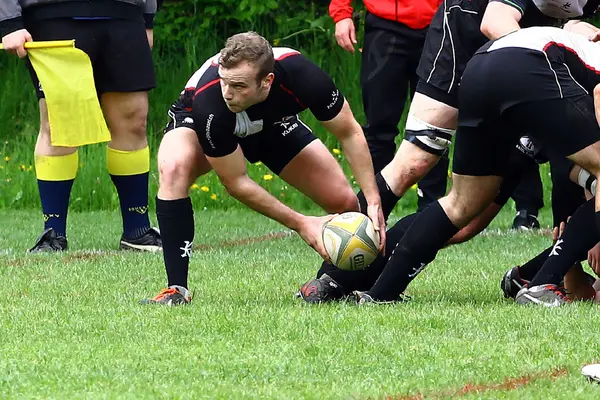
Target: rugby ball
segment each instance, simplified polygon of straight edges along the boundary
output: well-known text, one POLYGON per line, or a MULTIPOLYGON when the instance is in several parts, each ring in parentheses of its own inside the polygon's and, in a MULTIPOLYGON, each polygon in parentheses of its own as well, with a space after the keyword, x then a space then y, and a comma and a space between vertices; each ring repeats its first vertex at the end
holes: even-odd
POLYGON ((373 223, 366 215, 356 212, 346 212, 335 217, 325 224, 323 231, 323 242, 327 252, 333 265, 343 270, 360 270, 366 268, 377 257, 380 240, 379 235, 374 229, 373 223))

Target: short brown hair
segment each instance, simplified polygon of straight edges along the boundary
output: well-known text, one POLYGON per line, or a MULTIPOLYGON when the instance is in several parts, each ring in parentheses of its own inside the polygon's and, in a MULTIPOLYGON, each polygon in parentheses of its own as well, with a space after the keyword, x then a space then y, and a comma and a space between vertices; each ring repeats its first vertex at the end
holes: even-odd
POLYGON ((256 32, 250 31, 233 35, 227 39, 225 46, 220 52, 219 63, 223 68, 233 68, 243 62, 248 62, 258 66, 257 81, 261 80, 273 71, 275 62, 272 48, 267 40, 256 32))

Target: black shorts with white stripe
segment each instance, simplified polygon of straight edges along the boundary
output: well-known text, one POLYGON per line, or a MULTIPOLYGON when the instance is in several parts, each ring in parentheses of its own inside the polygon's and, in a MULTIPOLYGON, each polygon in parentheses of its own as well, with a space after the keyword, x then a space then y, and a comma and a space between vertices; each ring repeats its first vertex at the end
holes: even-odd
POLYGON ((458 106, 458 97, 457 92, 461 77, 467 63, 471 57, 481 46, 487 42, 487 38, 480 31, 481 22, 487 1, 452 0, 445 0, 440 6, 434 16, 430 25, 417 70, 419 80, 436 88, 448 95, 443 97, 437 96, 433 98, 454 107, 458 106))
POLYGON ((460 110, 455 143, 453 172, 461 175, 482 176, 490 175, 503 176, 511 152, 521 136, 526 134, 538 140, 551 151, 560 157, 571 155, 600 140, 600 128, 595 118, 592 96, 573 78, 566 64, 546 58, 545 53, 523 48, 506 48, 474 56, 466 68, 462 79, 459 99, 460 110))

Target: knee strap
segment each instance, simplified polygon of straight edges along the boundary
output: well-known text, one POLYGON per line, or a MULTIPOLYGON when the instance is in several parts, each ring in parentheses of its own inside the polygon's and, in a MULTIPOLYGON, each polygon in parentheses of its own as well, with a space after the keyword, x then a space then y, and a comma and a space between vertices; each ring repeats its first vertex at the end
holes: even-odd
POLYGON ((416 145, 423 150, 435 155, 442 156, 447 152, 452 142, 452 138, 455 132, 455 130, 437 127, 419 119, 409 113, 407 120, 405 130, 405 135, 404 139, 416 145))

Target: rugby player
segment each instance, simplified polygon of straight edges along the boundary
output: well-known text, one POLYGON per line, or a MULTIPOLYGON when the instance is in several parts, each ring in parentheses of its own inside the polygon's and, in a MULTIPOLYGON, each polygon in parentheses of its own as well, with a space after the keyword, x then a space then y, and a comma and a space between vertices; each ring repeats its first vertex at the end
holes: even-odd
POLYGON ((360 210, 368 215, 385 237, 385 223, 369 150, 360 126, 354 118, 346 100, 327 74, 297 51, 287 48, 272 48, 264 38, 253 31, 230 36, 221 52, 205 62, 190 79, 180 97, 169 110, 170 121, 160 147, 158 157, 160 184, 157 200, 157 216, 163 240, 163 254, 169 285, 149 302, 168 304, 184 304, 190 301, 188 286, 188 268, 194 234, 193 211, 188 189, 198 176, 214 170, 228 193, 249 207, 294 230, 323 257, 328 258, 321 237, 322 225, 333 216, 317 217, 305 216, 284 205, 247 176, 246 161, 254 162, 261 161, 273 172, 308 196, 329 213, 359 210, 359 202, 338 164, 323 144, 296 115, 307 108, 340 141, 357 182, 362 189, 360 210))
MULTIPOLYGON (((355 292, 358 303, 396 300, 406 287, 445 243, 487 207, 494 198, 500 186, 502 173, 512 148, 522 134, 527 133, 588 171, 597 178, 600 173, 600 74, 600 48, 583 36, 551 27, 535 27, 516 31, 482 47, 469 62, 463 75, 459 96, 461 108, 453 163, 453 187, 451 193, 419 214, 396 247, 376 283, 366 292, 355 292), (489 143, 494 145, 494 151, 489 151, 489 143)), ((523 293, 547 303, 562 300, 558 285, 535 285, 521 289, 523 293)), ((596 188, 595 217, 590 220, 594 229, 600 224, 600 203, 596 188)), ((555 250, 562 253, 569 242, 565 239, 555 250)))
MULTIPOLYGON (((534 3, 530 0, 474 0, 445 0, 434 16, 430 26, 417 72, 419 80, 406 122, 405 137, 392 161, 376 177, 380 191, 384 213, 386 218, 402 195, 425 175, 448 149, 456 126, 458 111, 458 89, 461 76, 470 57, 486 42, 518 29, 520 24, 524 26, 556 24, 561 19, 572 19, 592 15, 598 7, 600 0, 585 1, 574 3, 563 1, 553 2, 541 1, 534 3), (564 5, 555 8, 553 4, 564 5)), ((580 192, 567 182, 557 184, 555 207, 558 212, 555 225, 566 219, 582 202, 580 192)), ((564 28, 588 34, 595 40, 597 31, 592 25, 574 20, 564 28)), ((566 177, 563 171, 553 172, 553 176, 566 177)), ((318 287, 325 287, 328 282, 316 283, 318 287)))

